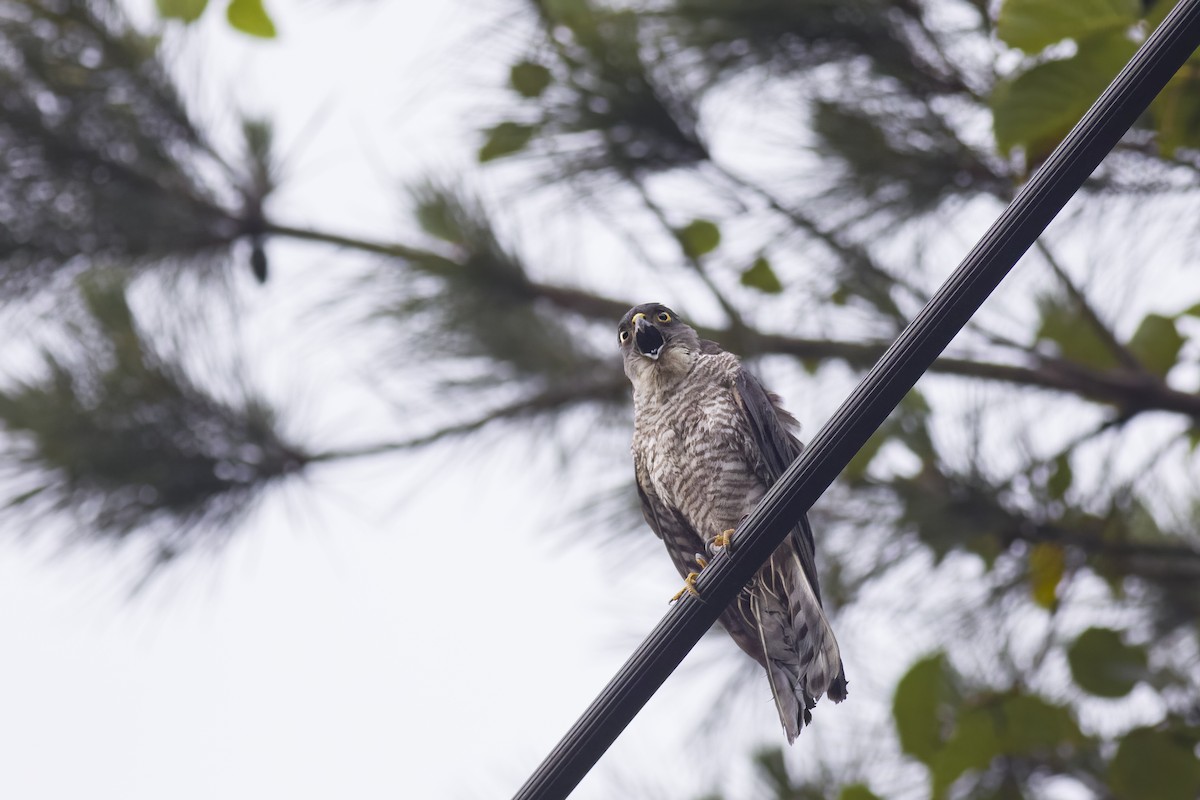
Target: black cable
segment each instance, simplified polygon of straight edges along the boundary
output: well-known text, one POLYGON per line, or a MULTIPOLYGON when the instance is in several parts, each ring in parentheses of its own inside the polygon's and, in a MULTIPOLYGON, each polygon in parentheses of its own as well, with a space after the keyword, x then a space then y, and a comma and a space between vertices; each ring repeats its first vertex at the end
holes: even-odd
POLYGON ((671 609, 518 792, 516 800, 557 800, 568 795, 714 622, 725 607, 773 553, 801 515, 808 510, 938 356, 1200 43, 1200 0, 1181 0, 1086 114, 1018 194, 936 294, 885 353, 738 530, 731 552, 718 555, 695 582, 701 599, 687 595, 671 609))

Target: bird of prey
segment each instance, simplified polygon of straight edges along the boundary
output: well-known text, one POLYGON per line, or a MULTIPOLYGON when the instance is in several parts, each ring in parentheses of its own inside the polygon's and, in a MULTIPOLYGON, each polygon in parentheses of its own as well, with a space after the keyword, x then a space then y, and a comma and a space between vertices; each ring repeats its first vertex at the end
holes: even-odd
MULTIPOLYGON (((729 545, 729 535, 803 449, 791 431, 798 423, 734 355, 703 339, 670 309, 656 302, 630 308, 617 326, 625 372, 633 385, 635 424, 631 447, 638 491, 646 521, 664 543, 688 590, 694 593, 695 564, 705 565, 701 553, 729 545)), ((740 647, 766 669, 773 697, 790 744, 811 719, 811 709, 823 693, 836 703, 846 698, 847 684, 836 638, 823 611, 815 563, 813 535, 806 517, 802 517, 776 552, 719 618, 721 624, 740 647)))

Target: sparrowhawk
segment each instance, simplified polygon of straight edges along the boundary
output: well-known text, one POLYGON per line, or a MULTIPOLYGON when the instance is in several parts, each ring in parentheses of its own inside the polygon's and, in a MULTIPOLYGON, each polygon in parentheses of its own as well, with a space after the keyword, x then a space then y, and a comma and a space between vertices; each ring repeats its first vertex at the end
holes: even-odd
MULTIPOLYGON (((626 373, 633 386, 635 422, 632 446, 636 483, 646 521, 664 543, 681 576, 686 576, 685 591, 693 591, 694 565, 706 549, 727 546, 730 534, 803 449, 791 431, 798 423, 780 405, 780 400, 743 367, 738 358, 704 339, 662 304, 648 303, 629 309, 617 328, 626 373)), ((722 625, 739 646, 766 669, 773 697, 790 743, 811 720, 811 710, 822 693, 837 703, 847 696, 847 683, 836 639, 822 608, 815 563, 813 534, 806 517, 802 517, 781 546, 719 618, 722 625)))

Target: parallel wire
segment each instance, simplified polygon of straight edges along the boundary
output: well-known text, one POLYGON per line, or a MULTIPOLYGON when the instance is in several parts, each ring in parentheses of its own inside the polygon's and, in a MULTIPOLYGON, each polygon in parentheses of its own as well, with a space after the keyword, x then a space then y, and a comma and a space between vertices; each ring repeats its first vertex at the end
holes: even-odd
POLYGON ((906 328, 740 527, 731 550, 716 557, 695 582, 700 598, 687 595, 670 610, 518 792, 515 800, 554 800, 565 799, 784 539, 802 513, 808 510, 1002 280, 1173 75, 1200 44, 1200 0, 1181 0, 1015 198, 913 321, 906 328))

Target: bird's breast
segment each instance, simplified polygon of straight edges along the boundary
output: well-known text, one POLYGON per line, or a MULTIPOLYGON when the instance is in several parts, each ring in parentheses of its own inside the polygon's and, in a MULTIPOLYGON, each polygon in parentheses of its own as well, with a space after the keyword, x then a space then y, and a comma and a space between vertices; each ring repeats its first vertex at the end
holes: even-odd
POLYGON ((706 538, 733 526, 754 506, 765 491, 747 462, 745 452, 745 426, 731 386, 715 381, 691 390, 684 389, 662 402, 639 409, 634 454, 655 492, 666 505, 681 512, 697 532, 706 538))

